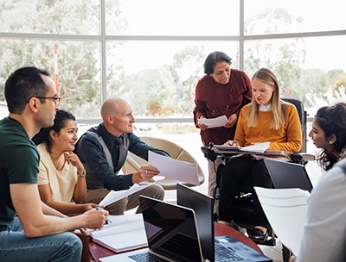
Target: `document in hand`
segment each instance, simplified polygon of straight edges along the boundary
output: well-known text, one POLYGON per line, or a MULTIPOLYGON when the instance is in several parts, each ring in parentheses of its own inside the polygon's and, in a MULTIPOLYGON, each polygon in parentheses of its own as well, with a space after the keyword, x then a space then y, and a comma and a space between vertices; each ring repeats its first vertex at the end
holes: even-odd
POLYGON ((100 230, 89 231, 93 241, 103 246, 116 252, 120 252, 148 246, 142 214, 136 214, 132 215, 130 214, 128 215, 111 216, 107 217, 111 220, 111 223, 104 226, 104 228, 100 230))
POLYGON ((199 122, 207 126, 209 127, 207 128, 223 127, 228 121, 227 117, 224 115, 216 118, 201 118, 200 117, 199 122))
POLYGON ((105 207, 113 203, 130 195, 144 189, 152 184, 148 183, 144 183, 146 184, 134 184, 133 186, 126 190, 122 190, 118 191, 111 190, 104 198, 99 204, 99 206, 101 206, 105 207))
POLYGON ((309 192, 297 188, 281 189, 272 189, 257 187, 255 187, 256 192, 267 218, 275 233, 283 244, 293 252, 297 256, 299 256, 300 246, 306 219, 307 205, 307 199, 311 196, 309 192))
POLYGON ((198 165, 195 163, 190 163, 183 161, 181 161, 160 155, 149 150, 149 164, 156 167, 160 172, 160 176, 163 176, 185 182, 195 185, 200 185, 198 177, 198 165))

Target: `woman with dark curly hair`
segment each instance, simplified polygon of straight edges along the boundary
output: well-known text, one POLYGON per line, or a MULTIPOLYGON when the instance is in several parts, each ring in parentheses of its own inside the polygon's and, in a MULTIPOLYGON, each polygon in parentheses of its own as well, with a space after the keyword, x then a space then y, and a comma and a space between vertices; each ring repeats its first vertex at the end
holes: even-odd
POLYGON ((319 164, 324 170, 328 170, 332 168, 335 163, 342 159, 346 157, 346 103, 340 102, 332 106, 325 106, 320 108, 317 112, 312 123, 312 130, 308 133, 316 147, 322 149, 317 157, 317 160, 319 164))
POLYGON ((345 200, 346 202, 346 103, 341 102, 331 106, 326 106, 319 109, 314 118, 312 125, 312 129, 309 133, 316 147, 321 149, 317 159, 322 168, 329 171, 322 175, 317 184, 314 188, 308 202, 308 206, 304 232, 301 241, 300 253, 290 258, 289 262, 312 261, 316 262, 331 261, 346 261, 345 244, 346 244, 345 231, 346 225, 345 221, 346 211, 345 200))

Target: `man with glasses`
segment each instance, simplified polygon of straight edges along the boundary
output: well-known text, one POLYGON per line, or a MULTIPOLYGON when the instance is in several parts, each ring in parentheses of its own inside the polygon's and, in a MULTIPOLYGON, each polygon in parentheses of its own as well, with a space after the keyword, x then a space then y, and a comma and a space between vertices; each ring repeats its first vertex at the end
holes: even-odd
POLYGON ((75 234, 68 232, 78 228, 84 228, 101 229, 107 218, 108 212, 104 210, 91 210, 81 215, 69 218, 44 204, 40 199, 37 183, 40 156, 35 144, 31 139, 41 128, 52 126, 60 99, 56 92, 54 83, 47 72, 33 67, 25 67, 17 70, 8 77, 5 86, 5 96, 9 112, 9 116, 0 121, 0 255, 1 261, 81 261, 82 245, 80 240, 75 234))
POLYGON ((56 107, 59 107, 60 103, 61 97, 57 95, 55 95, 52 97, 37 96, 35 97, 42 100, 45 99, 50 99, 55 103, 56 107))

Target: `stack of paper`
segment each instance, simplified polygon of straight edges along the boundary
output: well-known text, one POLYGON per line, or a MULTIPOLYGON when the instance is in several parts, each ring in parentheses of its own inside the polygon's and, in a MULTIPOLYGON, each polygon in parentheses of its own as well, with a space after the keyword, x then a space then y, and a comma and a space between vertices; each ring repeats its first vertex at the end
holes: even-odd
POLYGON ((111 190, 104 198, 99 204, 99 206, 101 206, 105 207, 128 196, 146 188, 147 187, 151 185, 150 183, 144 183, 142 184, 135 184, 128 189, 126 190, 121 190, 117 191, 111 190))
POLYGON ((224 115, 216 118, 201 118, 200 117, 199 122, 207 126, 209 127, 207 128, 223 127, 228 121, 227 117, 224 115))

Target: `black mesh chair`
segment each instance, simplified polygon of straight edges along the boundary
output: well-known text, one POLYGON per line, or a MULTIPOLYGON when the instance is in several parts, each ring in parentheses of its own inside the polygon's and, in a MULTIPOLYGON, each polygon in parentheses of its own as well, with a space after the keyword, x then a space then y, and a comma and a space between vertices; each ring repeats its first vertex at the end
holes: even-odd
MULTIPOLYGON (((249 183, 243 183, 239 186, 238 193, 236 197, 237 201, 235 207, 234 221, 242 228, 250 228, 255 225, 254 218, 254 205, 252 195, 249 191, 249 183)), ((314 158, 307 154, 306 153, 307 133, 306 126, 307 118, 307 114, 304 108, 303 104, 300 100, 292 98, 281 98, 286 102, 293 103, 296 107, 299 115, 302 131, 302 147, 300 153, 290 155, 290 161, 295 163, 304 164, 304 165, 308 162, 306 161, 314 158)), ((207 147, 203 147, 201 148, 204 155, 208 160, 214 162, 217 157, 222 157, 226 163, 229 157, 225 155, 215 153, 213 149, 213 142, 207 147)), ((220 165, 216 173, 216 185, 214 189, 213 196, 217 203, 219 197, 220 173, 223 165, 220 165)), ((267 245, 275 245, 276 243, 274 232, 271 233, 268 240, 260 244, 267 245)), ((215 212, 214 217, 217 222, 218 219, 218 214, 215 212)))

